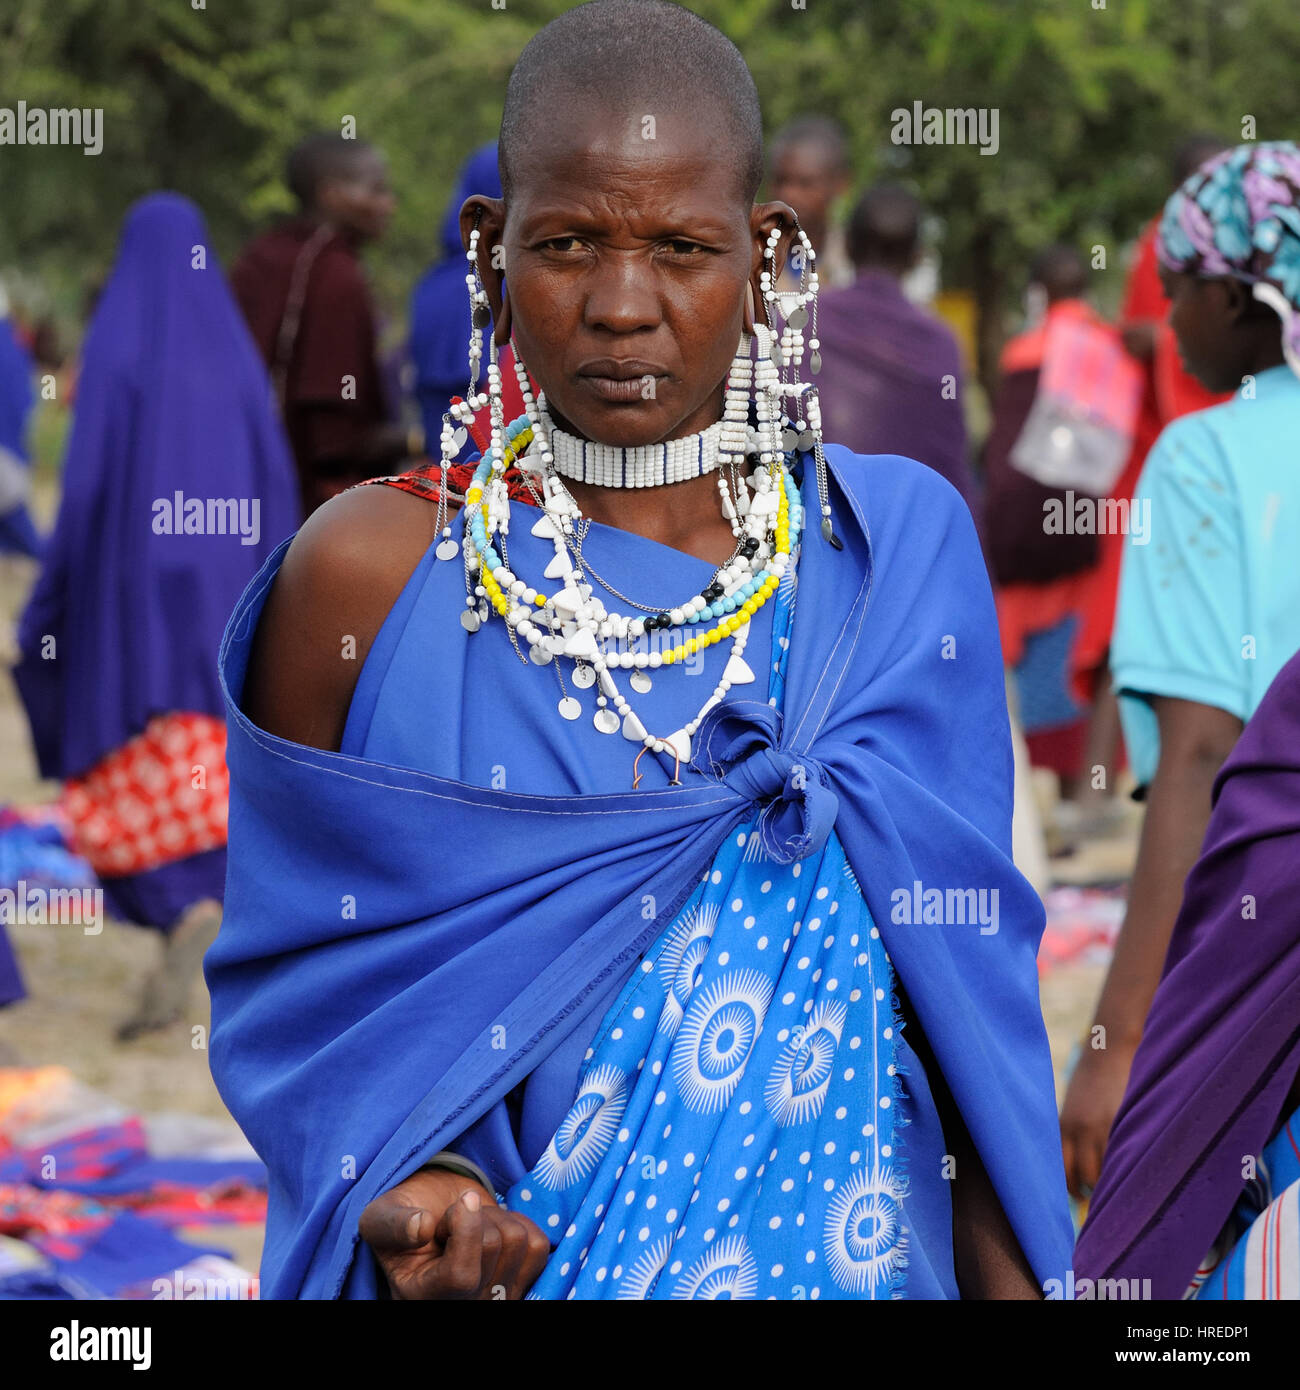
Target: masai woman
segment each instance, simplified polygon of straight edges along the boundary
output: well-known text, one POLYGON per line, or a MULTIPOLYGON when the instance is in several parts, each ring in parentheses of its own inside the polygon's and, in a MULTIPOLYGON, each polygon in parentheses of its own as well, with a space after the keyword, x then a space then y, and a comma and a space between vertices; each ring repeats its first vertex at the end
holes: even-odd
POLYGON ((214 1001, 213 1069, 225 1099, 270 1166, 272 1198, 263 1273, 270 1296, 367 1298, 1033 1297, 1064 1269, 1070 1244, 1049 1063, 1033 965, 1042 909, 1009 860, 1012 764, 993 607, 970 514, 953 489, 925 466, 821 447, 815 394, 815 268, 788 206, 756 202, 762 126, 754 82, 733 44, 688 11, 660 1, 599 0, 568 12, 533 37, 511 75, 499 139, 503 198, 470 197, 461 212, 468 289, 489 344, 472 341, 473 400, 444 425, 445 458, 468 411, 485 406, 491 431, 458 515, 442 510, 443 476, 359 489, 321 510, 251 588, 232 619, 223 658, 232 711, 232 854, 226 922, 207 962, 214 1001), (805 249, 804 287, 792 301, 772 290, 791 242, 805 249), (507 415, 500 361, 510 343, 523 412, 507 415))
POLYGON ((39 559, 42 544, 31 517, 28 506, 30 460, 27 449, 27 430, 35 396, 33 381, 35 365, 12 320, 4 288, 0 285, 0 554, 18 554, 39 559))

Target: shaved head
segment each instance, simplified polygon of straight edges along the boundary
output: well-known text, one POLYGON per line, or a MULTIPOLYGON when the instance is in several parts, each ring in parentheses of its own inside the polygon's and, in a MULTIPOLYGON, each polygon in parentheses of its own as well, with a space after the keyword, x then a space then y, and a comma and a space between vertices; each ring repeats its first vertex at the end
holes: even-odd
POLYGON ((711 150, 724 149, 735 167, 740 191, 746 202, 753 202, 762 177, 762 125, 757 90, 740 52, 721 32, 690 11, 667 0, 595 0, 568 11, 544 27, 526 45, 508 80, 499 144, 499 165, 505 200, 509 202, 512 185, 526 174, 529 145, 573 110, 608 112, 635 120, 641 139, 652 140, 658 123, 675 118, 696 130, 711 150))
POLYGON ((854 209, 848 229, 848 249, 855 266, 878 265, 900 273, 909 269, 915 262, 920 246, 922 206, 917 198, 899 185, 880 184, 868 189, 854 209))
POLYGON ((359 163, 376 157, 373 147, 364 141, 344 138, 341 134, 326 132, 308 136, 295 146, 287 158, 286 181, 290 190, 302 208, 314 207, 321 184, 330 179, 345 179, 353 175, 359 163))
POLYGON ((774 163, 782 152, 794 146, 818 150, 831 173, 847 173, 850 166, 848 144, 842 127, 830 118, 813 115, 805 115, 794 119, 778 131, 771 141, 771 155, 774 163))
POLYGON ((1035 257, 1030 269, 1031 282, 1040 284, 1046 292, 1049 302, 1081 297, 1087 288, 1088 270, 1082 255, 1073 247, 1062 242, 1047 247, 1035 257))

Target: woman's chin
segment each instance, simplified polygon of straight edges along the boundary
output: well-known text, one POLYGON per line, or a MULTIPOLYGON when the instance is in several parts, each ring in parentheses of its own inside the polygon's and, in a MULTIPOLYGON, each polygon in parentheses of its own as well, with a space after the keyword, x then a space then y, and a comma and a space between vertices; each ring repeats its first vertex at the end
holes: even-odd
POLYGON ((674 428, 674 414, 663 409, 663 403, 652 398, 644 398, 639 394, 628 400, 610 400, 593 390, 587 399, 564 403, 547 399, 561 429, 567 427, 581 437, 615 447, 630 448, 653 444, 684 432, 674 428))

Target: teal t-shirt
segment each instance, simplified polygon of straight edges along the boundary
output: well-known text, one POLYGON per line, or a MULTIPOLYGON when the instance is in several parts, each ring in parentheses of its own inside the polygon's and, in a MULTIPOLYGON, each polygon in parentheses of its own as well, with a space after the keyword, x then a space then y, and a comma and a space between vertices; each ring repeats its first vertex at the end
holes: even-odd
POLYGON ((1280 667, 1300 648, 1300 379, 1286 366, 1277 366, 1248 379, 1229 402, 1181 418, 1167 426, 1148 456, 1135 494, 1125 546, 1110 663, 1129 757, 1139 784, 1145 786, 1155 774, 1159 753, 1158 727, 1150 696, 1169 696, 1218 707, 1248 721, 1280 667))

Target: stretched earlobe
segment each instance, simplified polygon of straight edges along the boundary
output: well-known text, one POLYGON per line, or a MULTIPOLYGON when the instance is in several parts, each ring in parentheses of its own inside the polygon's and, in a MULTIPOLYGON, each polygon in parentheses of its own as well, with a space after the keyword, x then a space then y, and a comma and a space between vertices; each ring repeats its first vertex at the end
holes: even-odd
POLYGON ((503 346, 510 340, 512 327, 512 320, 508 288, 504 281, 500 281, 500 308, 496 318, 494 329, 494 339, 498 346, 503 346))

